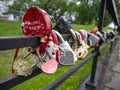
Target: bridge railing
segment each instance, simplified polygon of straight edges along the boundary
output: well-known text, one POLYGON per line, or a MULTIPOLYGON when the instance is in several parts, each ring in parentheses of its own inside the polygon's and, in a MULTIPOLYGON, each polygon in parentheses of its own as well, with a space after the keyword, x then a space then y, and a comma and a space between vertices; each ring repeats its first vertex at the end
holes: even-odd
MULTIPOLYGON (((76 65, 56 80, 52 82, 52 83, 48 85, 44 88, 42 89, 45 90, 53 90, 59 86, 60 84, 66 80, 74 73, 79 69, 85 64, 93 58, 93 63, 91 67, 92 67, 90 79, 86 85, 90 86, 91 87, 95 88, 94 82, 95 80, 96 69, 97 65, 98 57, 102 50, 105 46, 100 46, 102 47, 95 48, 94 52, 89 56, 87 57, 81 62, 76 65)), ((11 37, 0 37, 0 50, 6 50, 20 48, 31 46, 33 47, 35 46, 39 46, 39 42, 40 38, 33 36, 26 37, 26 36, 16 36, 11 37)), ((31 75, 26 77, 18 76, 15 74, 11 74, 10 76, 6 76, 6 77, 0 79, 0 90, 6 90, 11 88, 37 75, 42 73, 43 72, 39 69, 35 67, 34 68, 34 69, 31 75)), ((102 31, 103 22, 104 18, 105 10, 107 8, 113 19, 113 20, 118 27, 118 30, 116 31, 120 32, 119 29, 120 25, 119 27, 119 22, 118 17, 116 11, 114 0, 101 0, 100 11, 99 16, 98 27, 99 31, 102 31)), ((65 40, 68 40, 69 34, 65 34, 67 35, 62 35, 65 40)), ((111 48, 113 45, 115 44, 111 44, 111 48)))

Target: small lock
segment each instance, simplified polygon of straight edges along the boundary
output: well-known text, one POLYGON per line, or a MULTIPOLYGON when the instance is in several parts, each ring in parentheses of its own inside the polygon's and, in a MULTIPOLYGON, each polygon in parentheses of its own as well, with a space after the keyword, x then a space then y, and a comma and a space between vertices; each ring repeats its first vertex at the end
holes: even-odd
POLYGON ((88 34, 86 30, 82 29, 78 32, 80 33, 80 31, 83 33, 84 37, 84 41, 86 42, 88 37, 88 34))
POLYGON ((60 19, 59 17, 57 21, 54 29, 58 31, 59 33, 64 34, 69 32, 69 31, 72 27, 65 17, 66 16, 61 16, 60 19))
MULTIPOLYGON (((56 45, 53 41, 54 39, 54 35, 52 38, 51 34, 48 38, 48 43, 46 49, 49 53, 51 57, 51 58, 56 59, 57 62, 58 60, 59 54, 59 50, 57 44, 56 45)), ((49 60, 49 57, 47 57, 46 60, 49 60)))
MULTIPOLYGON (((17 74, 18 75, 23 76, 27 76, 31 74, 32 72, 32 68, 29 64, 28 66, 28 63, 25 59, 32 54, 35 50, 34 48, 28 51, 30 52, 26 55, 17 56, 19 55, 17 55, 19 50, 20 49, 16 49, 16 50, 13 63, 12 69, 12 73, 14 73, 14 70, 17 74)), ((24 53, 25 49, 25 47, 23 50, 24 53)))
POLYGON ((77 37, 78 43, 78 45, 76 49, 74 50, 72 51, 74 51, 76 56, 77 56, 78 59, 82 59, 88 54, 88 50, 89 46, 85 43, 84 38, 83 40, 81 35, 77 30, 75 33, 77 37))
POLYGON ((77 59, 76 55, 74 53, 67 41, 64 41, 63 37, 60 35, 60 33, 56 31, 55 31, 56 35, 57 35, 60 42, 59 47, 63 50, 60 52, 60 58, 59 59, 60 64, 62 64, 62 65, 71 65, 74 64, 74 63, 77 59), (71 57, 73 57, 72 59, 71 57), (70 52, 72 52, 70 53, 70 52), (68 55, 66 56, 66 55, 68 55), (67 57, 67 59, 66 58, 67 57), (65 51, 65 52, 64 51, 65 51), (69 54, 68 53, 69 53, 69 54), (70 57, 70 58, 69 57, 70 57), (69 59, 68 58, 69 58, 69 59))
POLYGON ((49 59, 50 60, 46 61, 47 58, 45 57, 43 61, 43 59, 39 53, 39 52, 37 49, 37 53, 41 62, 41 66, 38 67, 41 68, 42 71, 47 74, 52 74, 56 72, 54 71, 56 71, 58 67, 58 63, 55 58, 54 56, 53 58, 53 54, 51 57, 51 52, 50 51, 46 51, 49 49, 45 49, 46 55, 49 59))
POLYGON ((62 17, 58 18, 57 22, 54 29, 60 33, 61 34, 71 34, 72 38, 71 47, 74 47, 76 44, 77 39, 73 29, 72 28, 71 24, 70 24, 64 16, 60 16, 62 17))
POLYGON ((93 47, 99 42, 100 38, 94 34, 90 33, 87 34, 89 35, 87 41, 90 42, 90 46, 93 47))

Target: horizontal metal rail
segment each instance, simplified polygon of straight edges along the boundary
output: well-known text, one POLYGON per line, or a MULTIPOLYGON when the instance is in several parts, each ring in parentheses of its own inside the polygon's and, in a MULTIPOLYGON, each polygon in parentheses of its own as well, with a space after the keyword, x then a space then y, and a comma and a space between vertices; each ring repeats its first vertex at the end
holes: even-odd
MULTIPOLYGON (((6 36, 8 37, 0 37, 0 50, 6 50, 19 48, 26 47, 30 46, 35 47, 40 45, 40 38, 35 36, 8 36, 10 37, 6 36)), ((34 69, 31 75, 26 77, 20 76, 15 75, 17 74, 13 74, 9 76, 7 76, 5 77, 0 79, 0 90, 7 90, 27 80, 41 73, 42 73, 41 69, 35 68, 34 69)), ((68 40, 71 35, 69 34, 64 34, 62 35, 65 40, 68 40)))
MULTIPOLYGON (((37 75, 42 73, 42 71, 40 69, 36 68, 35 67, 31 75, 26 77, 20 76, 15 75, 17 74, 13 74, 11 75, 0 79, 0 90, 6 90, 11 88, 25 81, 30 79, 35 76, 37 76, 37 75)), ((91 55, 86 58, 81 62, 75 66, 67 72, 64 74, 54 82, 49 85, 42 90, 48 90, 48 89, 52 90, 52 89, 57 87, 58 86, 64 81, 68 78, 75 72, 79 69, 92 58, 98 53, 99 53, 99 51, 92 53, 91 55)), ((100 52, 102 49, 104 49, 102 48, 106 46, 102 46, 100 49, 100 52)), ((67 39, 69 35, 67 37, 65 36, 63 37, 67 39)))
POLYGON ((22 76, 17 76, 19 75, 13 74, 11 75, 0 79, 0 90, 7 90, 21 83, 23 83, 23 82, 32 78, 35 76, 36 76, 41 73, 42 73, 41 69, 37 69, 39 68, 35 69, 34 69, 31 75, 26 77, 22 76))
MULTIPOLYGON (((6 50, 19 48, 32 46, 31 47, 39 46, 40 44, 40 38, 35 36, 3 36, 5 37, 0 37, 0 50, 6 50)), ((68 34, 62 34, 62 35, 65 40, 69 40, 67 39, 72 35, 68 34)))
MULTIPOLYGON (((25 81, 30 79, 31 78, 35 76, 37 76, 37 75, 42 73, 41 69, 36 68, 38 69, 35 68, 30 76, 25 77, 23 76, 18 76, 15 74, 13 74, 11 75, 0 79, 0 90, 6 90, 11 88, 25 81)), ((69 76, 73 74, 75 72, 86 63, 98 53, 99 52, 95 52, 86 58, 81 62, 70 70, 64 74, 54 82, 53 81, 52 85, 48 85, 44 90, 50 90, 48 89, 53 90, 53 88, 57 87, 57 86, 68 78, 69 78, 69 76)))
POLYGON ((0 37, 0 50, 6 50, 19 48, 23 47, 34 46, 32 47, 37 46, 39 45, 40 38, 33 36, 8 36, 10 37, 6 36, 8 37, 0 37))
POLYGON ((101 47, 100 50, 93 53, 89 56, 87 57, 81 62, 72 68, 61 76, 51 83, 42 89, 43 90, 55 90, 55 88, 56 88, 66 80, 79 69, 89 61, 92 59, 90 58, 93 58, 104 49, 106 45, 105 45, 101 47))

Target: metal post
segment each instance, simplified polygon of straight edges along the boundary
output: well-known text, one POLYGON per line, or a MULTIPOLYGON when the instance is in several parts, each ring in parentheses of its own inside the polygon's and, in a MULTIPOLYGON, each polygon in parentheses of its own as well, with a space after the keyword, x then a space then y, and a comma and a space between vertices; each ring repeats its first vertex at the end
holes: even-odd
POLYGON ((99 31, 102 31, 102 27, 103 25, 105 12, 107 1, 108 0, 101 0, 100 9, 99 16, 98 27, 99 31))
MULTIPOLYGON (((90 79, 86 84, 86 86, 90 87, 95 89, 96 88, 95 81, 95 77, 97 65, 98 58, 99 52, 99 47, 96 47, 98 48, 94 48, 96 49, 93 51, 98 52, 94 58, 93 59, 92 67, 90 79)), ((101 0, 100 9, 99 15, 98 28, 101 33, 102 31, 102 27, 103 25, 105 12, 107 0, 101 0)))
POLYGON ((95 52, 96 50, 98 52, 94 58, 93 59, 92 68, 90 80, 90 83, 94 83, 96 71, 98 58, 99 54, 99 48, 96 48, 95 52))
POLYGON ((95 48, 94 52, 97 52, 96 56, 93 58, 92 67, 90 78, 90 79, 86 84, 86 86, 94 89, 96 88, 96 84, 94 83, 95 79, 96 71, 97 65, 98 57, 100 53, 99 51, 99 47, 97 48, 95 48))

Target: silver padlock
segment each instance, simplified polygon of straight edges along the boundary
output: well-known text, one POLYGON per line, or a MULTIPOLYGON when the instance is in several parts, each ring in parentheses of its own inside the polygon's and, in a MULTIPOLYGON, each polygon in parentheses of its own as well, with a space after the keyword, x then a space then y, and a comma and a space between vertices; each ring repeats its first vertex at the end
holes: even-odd
POLYGON ((88 39, 86 40, 90 41, 90 46, 93 47, 99 42, 100 38, 94 34, 92 33, 88 33, 88 39))
POLYGON ((70 46, 67 41, 64 41, 64 40, 60 33, 56 31, 55 30, 56 35, 57 35, 59 40, 60 40, 59 48, 60 48, 64 50, 60 52, 59 63, 63 65, 73 65, 74 63, 77 59, 76 55, 75 54, 70 46))

